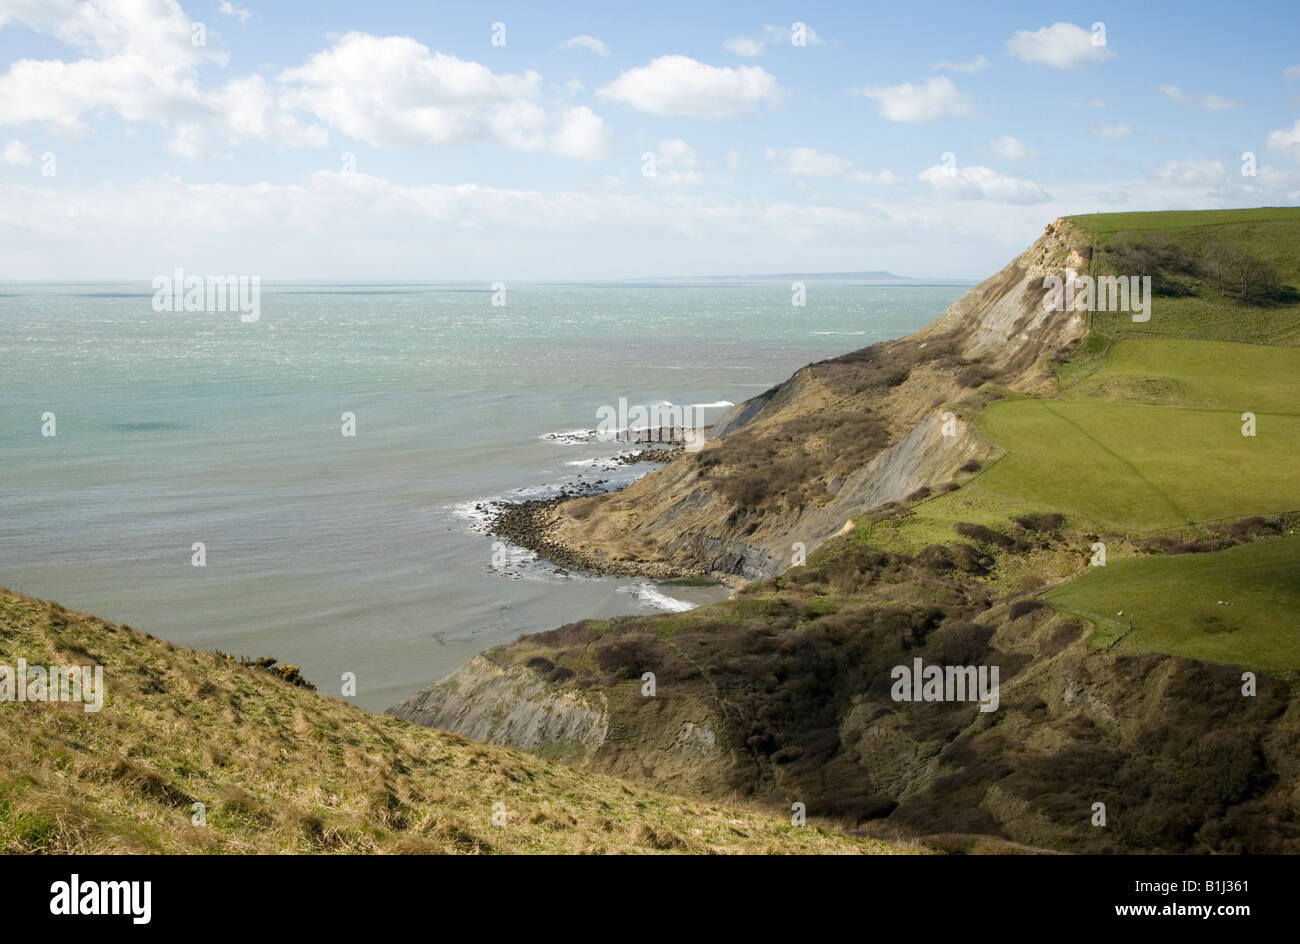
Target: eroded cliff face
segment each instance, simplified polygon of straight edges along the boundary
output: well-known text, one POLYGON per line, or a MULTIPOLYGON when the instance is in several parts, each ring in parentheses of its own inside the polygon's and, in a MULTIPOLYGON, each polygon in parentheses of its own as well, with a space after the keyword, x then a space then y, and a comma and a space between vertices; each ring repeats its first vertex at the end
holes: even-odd
POLYGON ((423 725, 453 731, 475 739, 575 762, 583 761, 602 746, 608 734, 608 714, 598 694, 591 699, 547 684, 539 675, 522 665, 502 665, 478 655, 446 680, 408 698, 386 712, 423 725))
POLYGON ((958 300, 935 322, 913 335, 803 368, 783 384, 731 409, 715 426, 703 451, 682 456, 623 491, 559 504, 545 513, 547 539, 572 550, 593 569, 656 576, 710 574, 735 584, 780 573, 791 564, 796 542, 809 551, 841 530, 850 517, 949 481, 965 462, 987 458, 993 447, 976 436, 942 436, 941 415, 951 408, 962 425, 960 401, 986 380, 1025 393, 1052 388, 1051 359, 1081 337, 1086 327, 1084 313, 1045 309, 1043 277, 1086 267, 1091 251, 1084 236, 1059 219, 1020 257, 958 300))
POLYGON ((731 784, 743 780, 752 763, 728 742, 716 700, 705 694, 669 699, 642 695, 642 682, 616 689, 590 688, 580 692, 564 682, 573 672, 556 677, 554 664, 543 656, 529 657, 529 652, 541 652, 532 636, 511 646, 481 654, 449 677, 399 703, 385 712, 412 722, 577 765, 609 771, 630 779, 651 780, 662 787, 689 793, 725 793, 731 784))

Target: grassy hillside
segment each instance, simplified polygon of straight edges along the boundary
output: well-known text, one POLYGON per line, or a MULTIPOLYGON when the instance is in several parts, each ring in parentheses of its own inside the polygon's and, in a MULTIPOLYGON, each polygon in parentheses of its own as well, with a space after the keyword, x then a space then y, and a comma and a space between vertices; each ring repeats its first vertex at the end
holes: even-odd
POLYGON ((1091 344, 1095 347, 1118 337, 1174 337, 1294 345, 1300 342, 1300 207, 1243 210, 1105 214, 1070 217, 1071 221, 1092 237, 1090 270, 1095 274, 1151 275, 1166 288, 1155 298, 1149 322, 1133 323, 1128 314, 1095 312, 1090 318, 1091 344), (1277 291, 1246 304, 1217 288, 1214 276, 1208 270, 1209 248, 1224 243, 1275 268, 1279 283, 1277 291), (1158 250, 1146 253, 1130 251, 1144 246, 1158 250))
POLYGON ((1300 632, 1293 615, 1300 611, 1300 536, 1291 535, 1273 540, 1254 542, 1213 553, 1122 559, 1094 569, 1077 580, 1051 590, 1045 597, 1054 605, 1102 624, 1110 623, 1120 632, 1116 640, 1125 651, 1144 650, 1173 653, 1216 662, 1228 662, 1275 670, 1300 670, 1300 632))
POLYGON ((1100 399, 1240 412, 1247 411, 1300 415, 1300 348, 1262 346, 1237 343, 1175 339, 1130 339, 1118 342, 1096 369, 1067 388, 1064 395, 1071 399, 1100 399))
POLYGON ((254 852, 431 853, 678 852, 880 853, 918 850, 839 834, 813 825, 794 827, 785 815, 679 798, 364 711, 290 684, 270 671, 240 665, 214 653, 195 651, 38 600, 0 590, 0 663, 104 665, 107 698, 97 714, 68 703, 0 703, 0 852, 254 852), (206 826, 192 824, 194 802, 206 805, 206 826), (494 804, 500 803, 506 825, 493 825, 494 804))
POLYGON ((1202 522, 1300 508, 1300 467, 1291 460, 1300 448, 1300 416, 1258 412, 1259 435, 1242 437, 1240 412, 1124 404, 1025 399, 994 404, 981 418, 980 429, 1008 453, 963 489, 914 506, 915 517, 888 525, 916 533, 912 545, 951 535, 951 523, 962 519, 992 524, 1014 506, 1062 512, 1095 529, 1143 532, 1202 522))

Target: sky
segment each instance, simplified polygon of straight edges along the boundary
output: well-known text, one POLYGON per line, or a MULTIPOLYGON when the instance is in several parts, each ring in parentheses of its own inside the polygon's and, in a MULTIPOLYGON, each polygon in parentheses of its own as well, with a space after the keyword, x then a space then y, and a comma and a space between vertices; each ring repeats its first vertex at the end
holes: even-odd
POLYGON ((741 3, 431 3, 345 0, 0 0, 0 280, 150 279, 181 266, 187 273, 293 279, 532 281, 882 270, 917 278, 982 279, 1004 266, 1058 216, 1085 212, 1295 205, 1300 194, 1300 1, 1223 2, 741 3))

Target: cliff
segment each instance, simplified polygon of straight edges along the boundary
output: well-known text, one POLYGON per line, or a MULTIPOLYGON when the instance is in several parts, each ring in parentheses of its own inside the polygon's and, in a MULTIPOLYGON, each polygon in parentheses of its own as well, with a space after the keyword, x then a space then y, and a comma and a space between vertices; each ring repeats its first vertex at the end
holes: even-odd
POLYGON ((1052 361, 1084 334, 1084 313, 1044 309, 1043 276, 1082 265, 1089 238, 1063 219, 1057 221, 1028 249, 997 274, 969 291, 936 321, 915 334, 800 369, 784 383, 729 410, 715 426, 703 451, 683 455, 623 491, 564 502, 542 509, 535 541, 514 532, 511 537, 570 565, 611 573, 688 576, 709 574, 732 583, 774 575, 790 565, 795 542, 811 550, 841 530, 853 515, 951 481, 964 464, 989 457, 992 447, 975 436, 941 436, 942 412, 964 412, 957 403, 987 381, 1011 391, 1036 392, 1053 388, 1052 361))

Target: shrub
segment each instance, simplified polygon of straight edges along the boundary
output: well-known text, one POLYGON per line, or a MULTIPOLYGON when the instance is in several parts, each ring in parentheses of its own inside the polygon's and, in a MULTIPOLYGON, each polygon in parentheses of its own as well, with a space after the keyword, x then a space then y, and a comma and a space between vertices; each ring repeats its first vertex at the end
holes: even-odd
POLYGON ((948 545, 934 544, 926 546, 913 558, 918 566, 935 573, 941 573, 947 571, 956 571, 977 576, 987 574, 993 565, 993 558, 969 544, 955 543, 948 545))
POLYGON ((980 461, 973 459, 971 459, 962 464, 959 468, 958 471, 966 473, 973 473, 979 471, 982 467, 980 461))
POLYGON ((543 656, 538 655, 529 658, 525 663, 526 667, 540 674, 545 675, 555 668, 555 663, 549 659, 543 656))
POLYGON ((998 376, 998 372, 989 366, 982 364, 970 364, 959 371, 956 378, 958 383, 963 387, 970 388, 978 387, 998 376))
POLYGON ((656 671, 662 663, 662 657, 657 640, 645 635, 627 635, 602 638, 592 647, 597 664, 606 677, 606 684, 627 679, 638 679, 645 671, 656 671))
POLYGON ((1045 605, 1042 601, 1034 598, 1029 598, 1016 601, 1011 606, 1009 610, 1009 615, 1010 619, 1015 620, 1027 614, 1043 608, 1045 605))
POLYGON ((1027 531, 1051 533, 1059 530, 1064 523, 1064 515, 1057 513, 1043 513, 1018 516, 1013 518, 1014 522, 1027 531))
POLYGON ((952 529, 958 534, 984 544, 993 546, 1012 551, 1020 551, 1026 548, 1024 542, 1003 533, 979 524, 966 522, 955 522, 952 529))
POLYGON ((982 625, 969 621, 960 620, 946 623, 928 637, 925 650, 931 660, 945 665, 971 665, 983 662, 989 650, 988 643, 995 631, 995 627, 982 625))
POLYGON ((1250 516, 1229 524, 1212 524, 1208 526, 1209 530, 1241 540, 1268 535, 1279 534, 1282 528, 1282 519, 1277 517, 1266 518, 1259 516, 1250 516))

